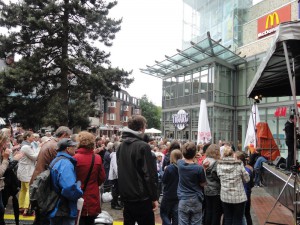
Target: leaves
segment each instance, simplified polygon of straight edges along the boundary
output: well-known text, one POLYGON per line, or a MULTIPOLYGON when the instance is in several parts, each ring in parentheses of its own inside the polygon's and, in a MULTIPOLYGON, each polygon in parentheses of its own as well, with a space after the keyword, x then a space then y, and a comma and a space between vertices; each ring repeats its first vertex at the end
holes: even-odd
POLYGON ((143 116, 147 119, 147 124, 148 128, 152 128, 161 129, 161 121, 160 123, 161 115, 161 107, 156 106, 150 101, 146 95, 145 95, 141 98, 140 103, 140 108, 141 106, 143 116))
MULTIPOLYGON (((109 11, 118 3, 115 1, 107 3, 101 0, 66 0, 62 1, 48 0, 25 0, 15 3, 5 4, 3 0, 0 0, 0 26, 7 28, 9 32, 5 35, 0 35, 0 51, 5 58, 7 52, 12 52, 20 56, 20 60, 14 63, 12 67, 6 69, 0 77, 0 94, 5 97, 9 93, 18 93, 19 99, 12 109, 12 102, 2 100, 4 106, 17 114, 14 120, 22 121, 26 124, 31 125, 22 119, 29 113, 36 117, 41 117, 36 121, 46 126, 68 125, 72 127, 81 123, 82 126, 87 127, 88 116, 93 103, 89 103, 82 109, 77 106, 84 106, 80 103, 90 101, 85 97, 87 92, 92 96, 102 96, 110 99, 114 90, 120 90, 122 86, 127 87, 134 81, 130 77, 131 73, 118 68, 111 68, 109 59, 110 54, 103 49, 97 48, 95 43, 102 43, 106 46, 111 46, 116 33, 120 30, 121 20, 109 18, 109 11), (15 109, 29 107, 33 109, 41 108, 43 112, 35 113, 27 110, 23 111, 15 109), (74 104, 69 103, 71 94, 74 104), (72 81, 68 78, 72 75, 72 81), (73 95, 74 91, 78 95, 73 95)), ((9 113, 7 109, 2 112, 9 113)))

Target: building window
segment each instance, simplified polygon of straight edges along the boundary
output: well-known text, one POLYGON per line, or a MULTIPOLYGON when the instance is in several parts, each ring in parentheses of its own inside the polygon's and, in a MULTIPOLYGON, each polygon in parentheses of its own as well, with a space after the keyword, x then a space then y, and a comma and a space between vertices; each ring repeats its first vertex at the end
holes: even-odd
POLYGON ((123 111, 129 111, 129 107, 130 106, 127 105, 123 106, 123 111))
POLYGON ((135 115, 139 115, 140 113, 140 109, 134 109, 134 113, 135 115))
POLYGON ((128 122, 128 116, 123 116, 122 119, 123 122, 128 122))
POLYGON ((109 101, 109 107, 116 107, 116 102, 115 101, 111 101, 110 103, 109 101))
POLYGON ((108 121, 109 120, 116 120, 116 114, 112 113, 110 114, 109 115, 108 121))

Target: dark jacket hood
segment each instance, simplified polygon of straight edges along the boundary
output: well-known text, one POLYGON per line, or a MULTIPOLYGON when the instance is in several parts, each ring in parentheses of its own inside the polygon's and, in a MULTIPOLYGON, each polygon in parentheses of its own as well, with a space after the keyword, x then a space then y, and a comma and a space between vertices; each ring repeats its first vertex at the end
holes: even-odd
POLYGON ((125 127, 124 129, 123 127, 122 140, 123 142, 127 143, 131 143, 138 140, 143 140, 143 138, 144 134, 140 131, 135 131, 127 127, 125 127))

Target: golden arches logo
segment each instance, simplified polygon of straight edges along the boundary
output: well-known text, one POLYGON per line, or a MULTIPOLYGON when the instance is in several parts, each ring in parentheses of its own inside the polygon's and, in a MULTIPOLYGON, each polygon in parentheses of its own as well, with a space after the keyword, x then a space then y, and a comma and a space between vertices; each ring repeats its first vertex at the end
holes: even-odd
POLYGON ((276 25, 278 25, 280 23, 278 14, 277 13, 277 12, 272 13, 274 14, 269 14, 266 21, 265 29, 268 29, 269 25, 269 21, 270 23, 271 28, 274 24, 274 19, 276 19, 276 25))

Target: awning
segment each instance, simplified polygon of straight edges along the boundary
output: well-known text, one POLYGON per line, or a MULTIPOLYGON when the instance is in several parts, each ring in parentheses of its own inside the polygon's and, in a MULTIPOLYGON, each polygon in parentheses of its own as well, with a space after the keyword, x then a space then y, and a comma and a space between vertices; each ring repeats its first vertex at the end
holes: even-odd
POLYGON ((237 54, 230 50, 231 46, 225 47, 220 44, 221 40, 216 41, 211 38, 209 32, 208 33, 207 37, 198 43, 191 42, 192 46, 184 50, 177 50, 178 54, 171 56, 166 56, 165 55, 166 59, 160 62, 156 61, 155 60, 156 64, 152 66, 147 65, 147 69, 140 69, 140 71, 146 74, 154 76, 159 78, 163 78, 172 73, 181 69, 186 68, 194 64, 199 63, 210 58, 215 58, 219 60, 223 61, 231 65, 238 65, 246 62, 244 58, 241 57, 237 54))
POLYGON ((247 97, 254 98, 255 96, 262 95, 262 97, 269 97, 292 96, 291 85, 290 86, 289 74, 287 65, 290 65, 289 68, 292 68, 291 74, 296 76, 296 80, 296 95, 300 95, 300 21, 293 22, 288 22, 280 24, 276 33, 274 41, 266 56, 261 63, 247 91, 247 97), (288 59, 285 58, 284 45, 287 45, 288 59))

